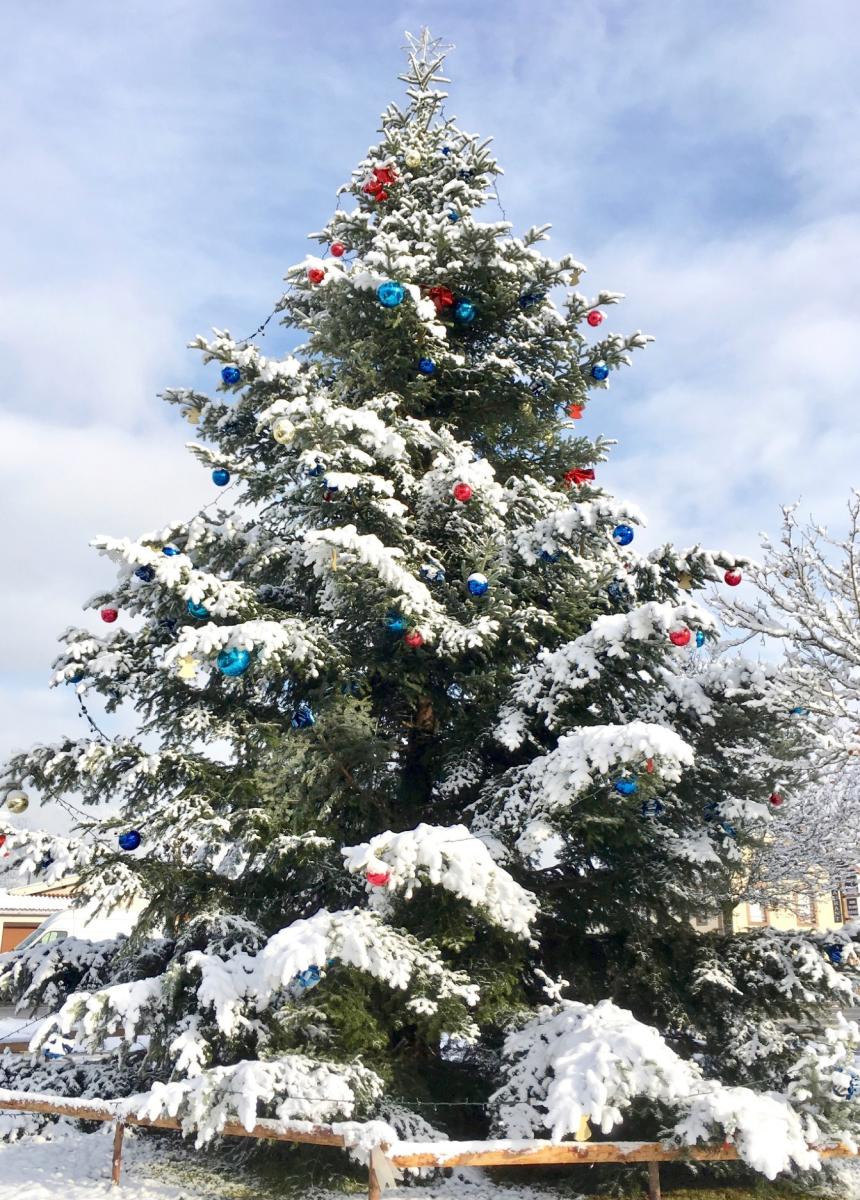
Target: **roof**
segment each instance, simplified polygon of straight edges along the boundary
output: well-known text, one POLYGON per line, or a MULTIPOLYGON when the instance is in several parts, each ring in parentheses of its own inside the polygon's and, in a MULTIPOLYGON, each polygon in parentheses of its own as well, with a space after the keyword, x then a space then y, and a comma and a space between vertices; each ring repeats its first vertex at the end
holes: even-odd
POLYGON ((18 895, 0 890, 0 916, 9 915, 47 915, 67 909, 70 905, 67 898, 37 895, 18 895))

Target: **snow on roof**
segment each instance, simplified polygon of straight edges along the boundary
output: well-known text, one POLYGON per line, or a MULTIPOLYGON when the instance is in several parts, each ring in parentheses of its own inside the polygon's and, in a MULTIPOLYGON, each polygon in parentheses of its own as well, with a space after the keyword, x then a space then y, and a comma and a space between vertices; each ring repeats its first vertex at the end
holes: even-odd
POLYGON ((11 914, 49 914, 61 911, 69 907, 69 898, 38 895, 20 895, 0 890, 0 916, 11 914))

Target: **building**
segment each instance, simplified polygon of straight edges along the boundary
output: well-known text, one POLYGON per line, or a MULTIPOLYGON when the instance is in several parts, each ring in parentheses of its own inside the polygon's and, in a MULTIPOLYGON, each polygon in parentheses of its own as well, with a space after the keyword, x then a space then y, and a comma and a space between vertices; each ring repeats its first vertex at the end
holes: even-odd
MULTIPOLYGON (((768 906, 761 902, 746 901, 739 903, 732 912, 733 932, 742 932, 769 927, 783 931, 840 929, 844 923, 860 918, 860 867, 845 873, 839 889, 816 893, 799 889, 791 902, 783 906, 768 906)), ((702 932, 725 931, 725 922, 720 914, 707 914, 693 919, 693 925, 702 932)))
POLYGON ((48 917, 69 907, 70 901, 69 893, 43 887, 14 889, 10 891, 0 890, 0 952, 4 953, 15 948, 27 935, 35 931, 48 917))

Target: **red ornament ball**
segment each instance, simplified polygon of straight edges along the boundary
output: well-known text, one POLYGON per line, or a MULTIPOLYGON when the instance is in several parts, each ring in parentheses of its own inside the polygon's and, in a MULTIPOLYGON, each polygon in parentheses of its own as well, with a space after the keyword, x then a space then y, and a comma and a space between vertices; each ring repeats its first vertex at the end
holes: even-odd
POLYGON ((323 269, 314 267, 307 270, 307 274, 308 280, 313 284, 317 284, 321 283, 325 276, 325 272, 323 269))
POLYGON ((737 587, 742 581, 742 575, 740 571, 736 569, 728 569, 724 575, 724 580, 727 585, 731 587, 737 587))
POLYGON ((582 404, 574 403, 568 407, 568 416, 574 420, 577 420, 582 418, 584 414, 584 407, 582 404))
POLYGON ((780 807, 784 802, 784 798, 782 794, 778 792, 773 792, 769 798, 769 802, 772 807, 780 807))
POLYGON ((691 641, 691 630, 686 629, 674 630, 669 633, 669 638, 673 645, 680 647, 686 646, 691 641))
POLYGON ((424 644, 424 639, 419 630, 414 629, 407 632, 404 636, 404 643, 411 648, 418 648, 424 644))
POLYGON ((100 616, 103 622, 108 623, 114 623, 118 618, 119 613, 117 609, 113 607, 105 607, 100 610, 100 616))
POLYGON ((443 308, 452 306, 454 302, 454 296, 451 290, 443 286, 438 285, 428 288, 428 296, 434 304, 437 312, 441 312, 443 308))
POLYGON ((369 871, 366 876, 368 883, 375 887, 383 887, 390 881, 390 872, 379 872, 369 871))
POLYGON ((473 492, 471 485, 461 481, 454 485, 452 492, 453 498, 460 503, 468 502, 472 498, 473 492))
POLYGON ((333 242, 330 249, 332 255, 338 258, 343 256, 346 251, 346 246, 341 242, 333 242))
POLYGON ((603 313, 598 310, 591 310, 586 317, 587 323, 590 327, 596 328, 604 321, 605 317, 603 313))

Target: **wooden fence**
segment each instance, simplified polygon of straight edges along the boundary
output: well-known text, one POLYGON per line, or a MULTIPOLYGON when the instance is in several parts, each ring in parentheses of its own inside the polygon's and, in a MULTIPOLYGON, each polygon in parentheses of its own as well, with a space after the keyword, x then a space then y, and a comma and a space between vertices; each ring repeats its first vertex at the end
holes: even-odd
MULTIPOLYGON (((369 1159, 368 1200, 381 1200, 381 1184, 397 1168, 415 1168, 469 1166, 534 1166, 538 1165, 645 1164, 648 1169, 648 1200, 661 1200, 659 1164, 665 1162, 738 1160, 738 1152, 732 1144, 675 1147, 656 1142, 554 1142, 538 1139, 517 1141, 398 1143, 373 1148, 369 1159)), ((117 1187, 121 1178, 124 1129, 129 1126, 181 1131, 181 1124, 176 1118, 142 1118, 122 1111, 122 1101, 93 1100, 81 1103, 55 1096, 0 1090, 0 1109, 56 1115, 76 1119, 114 1123, 111 1183, 117 1187)), ((330 1126, 302 1123, 296 1126, 262 1118, 251 1130, 239 1124, 227 1124, 221 1131, 222 1136, 297 1142, 348 1148, 347 1138, 330 1126)), ((853 1157, 859 1152, 842 1142, 813 1147, 824 1158, 853 1157)))

